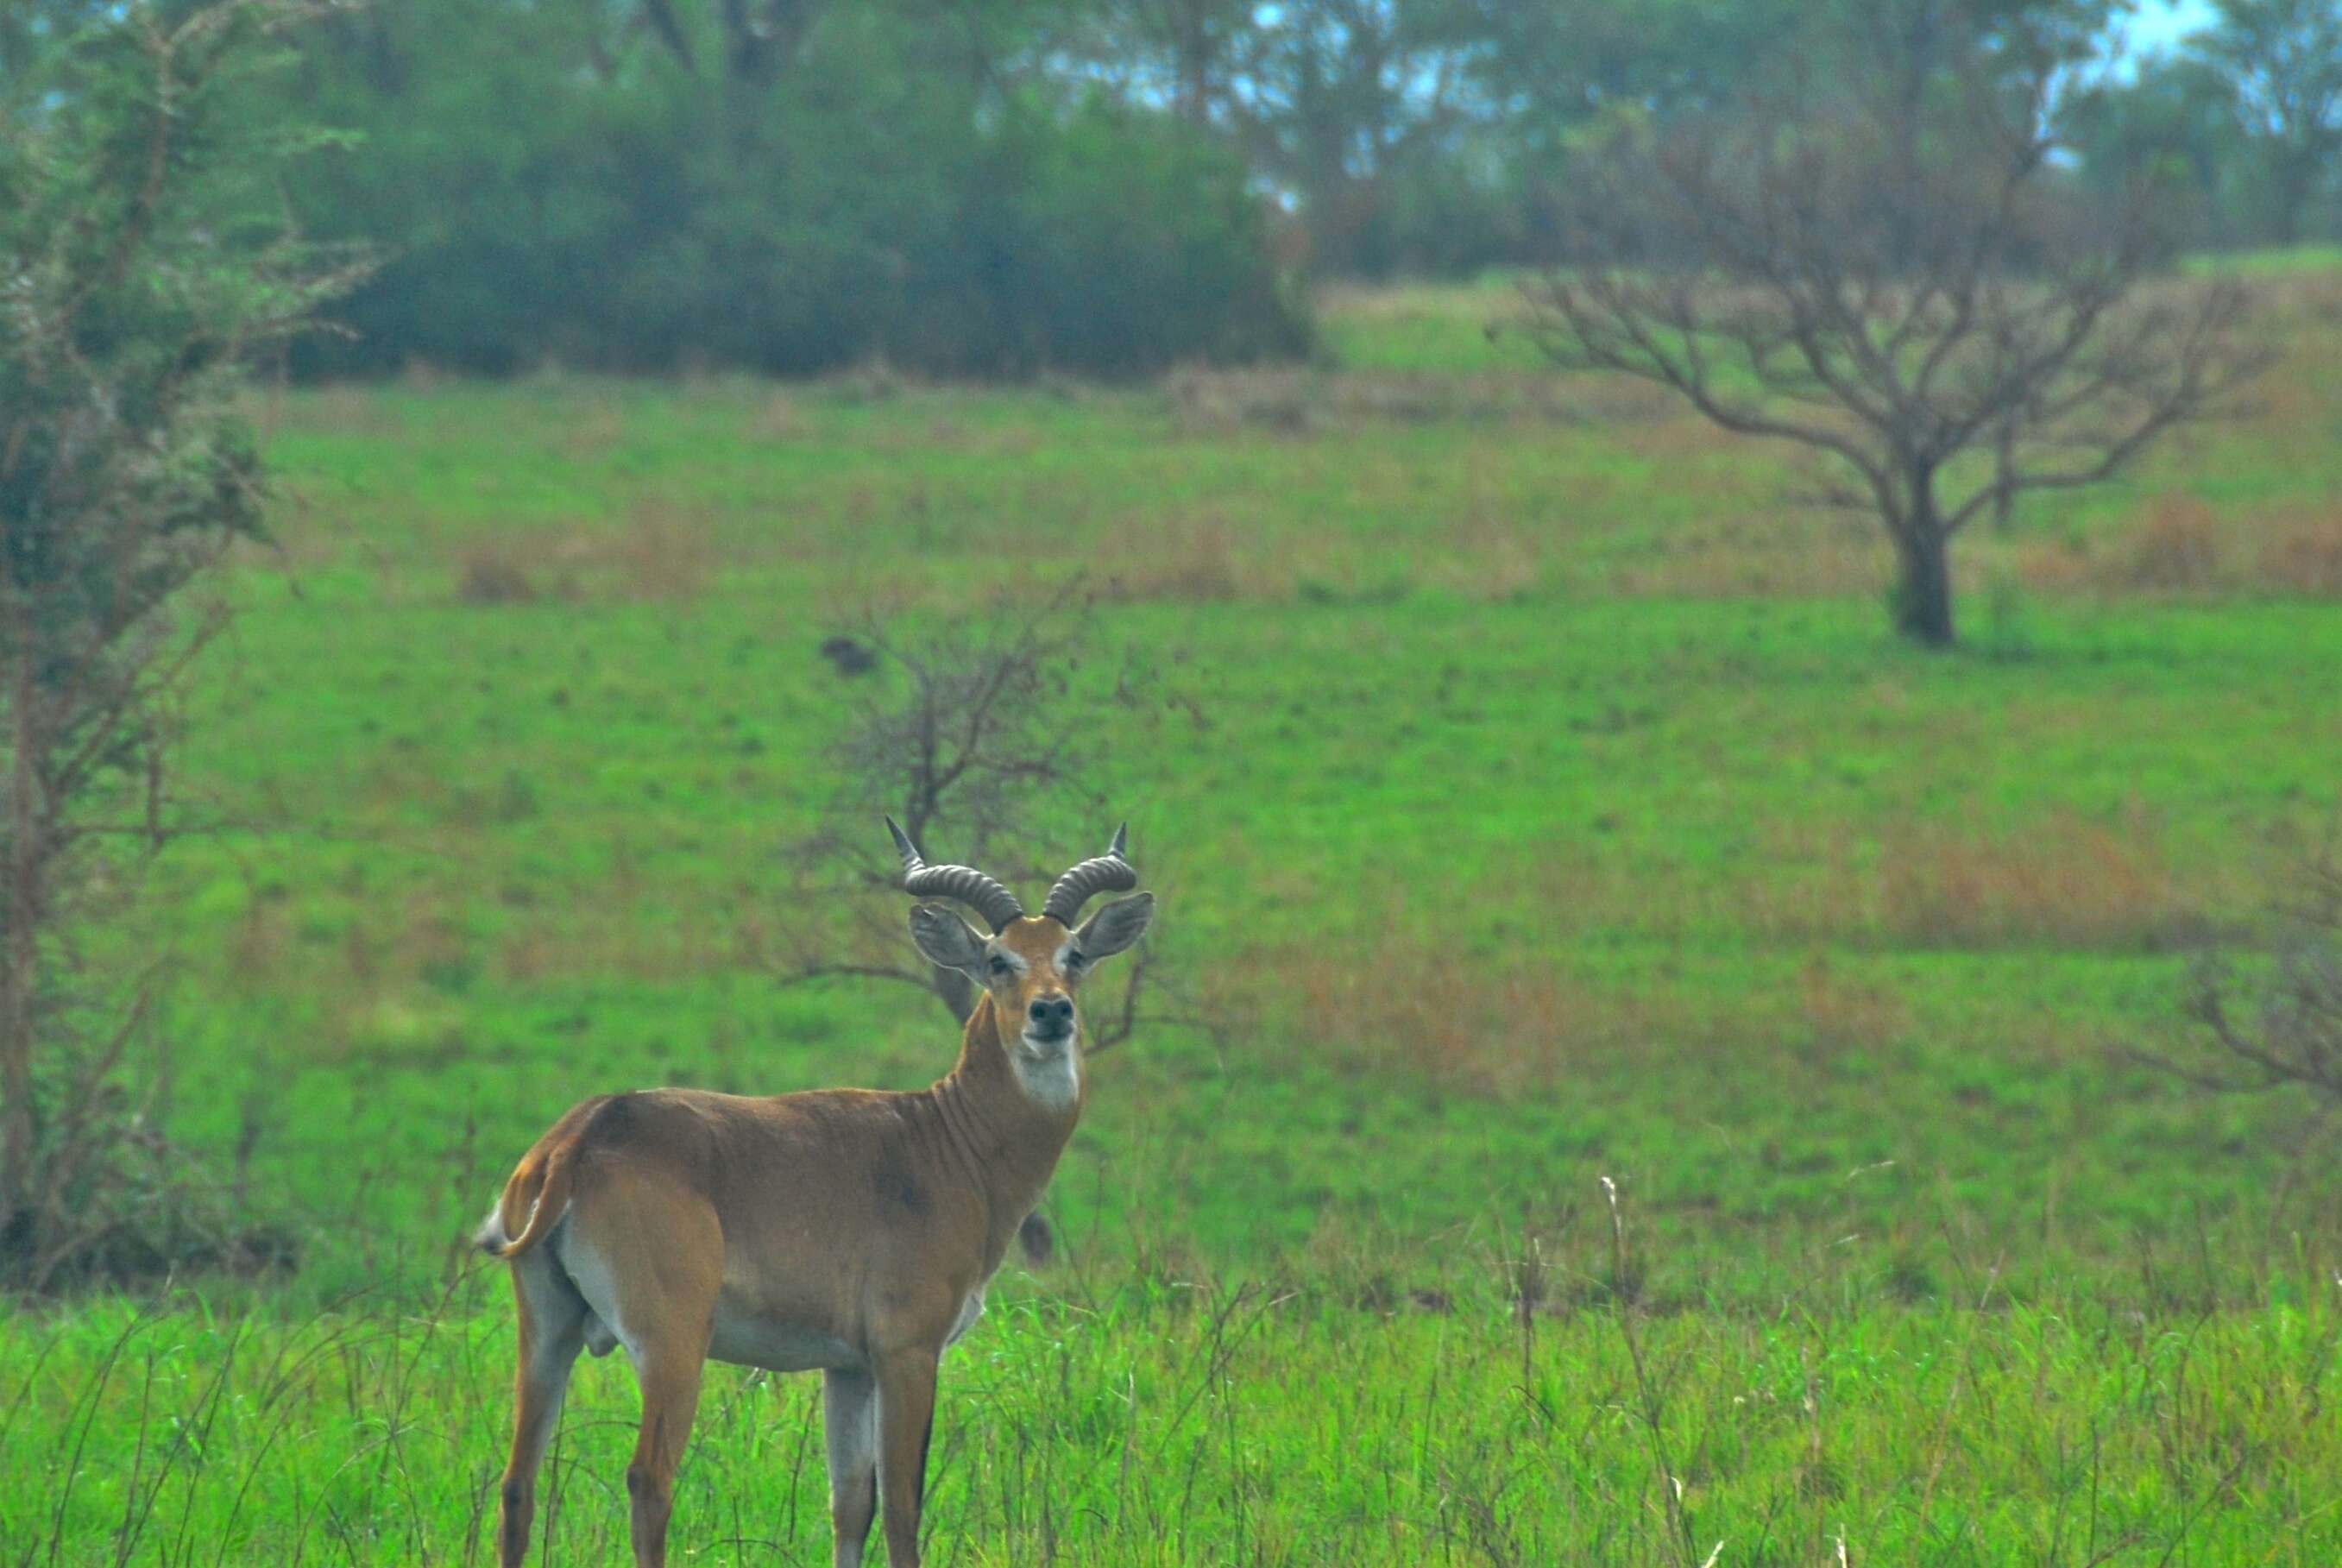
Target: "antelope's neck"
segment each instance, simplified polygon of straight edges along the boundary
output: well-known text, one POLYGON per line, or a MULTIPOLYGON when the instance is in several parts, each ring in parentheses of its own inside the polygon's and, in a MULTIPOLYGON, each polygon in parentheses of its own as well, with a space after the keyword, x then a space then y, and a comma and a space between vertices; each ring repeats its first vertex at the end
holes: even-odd
MULTIPOLYGON (((995 1267, 1019 1225, 1039 1200, 1079 1117, 1084 1089, 1076 1074, 1073 1095, 1063 1105, 1052 1105, 1035 1096, 1019 1079, 1000 1033, 992 998, 983 994, 968 1019, 960 1058, 953 1072, 934 1087, 945 1121, 986 1200, 990 1215, 987 1264, 995 1267)), ((1078 1042, 1067 1044, 1078 1061, 1078 1042)))

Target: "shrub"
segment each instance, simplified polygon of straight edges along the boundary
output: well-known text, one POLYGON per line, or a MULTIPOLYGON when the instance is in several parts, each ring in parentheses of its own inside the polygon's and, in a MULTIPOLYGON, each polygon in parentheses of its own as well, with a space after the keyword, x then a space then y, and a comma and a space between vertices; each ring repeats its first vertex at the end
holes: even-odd
POLYGON ((2150 1058, 2155 1064, 2199 1086, 2224 1091, 2287 1089, 2307 1094, 2328 1106, 2342 1104, 2342 840, 2329 838, 2321 852, 2303 865, 2272 918, 2265 948, 2242 965, 2215 955, 2197 964, 2184 1010, 2194 1029, 2191 1049, 2182 1055, 2150 1058))
POLYGON ((1238 159, 1159 113, 1027 96, 994 102, 944 72, 886 16, 826 17, 785 84, 748 103, 653 56, 597 75, 558 8, 486 7, 482 0, 414 0, 317 30, 297 94, 301 109, 361 133, 354 150, 303 172, 292 194, 311 233, 380 244, 391 259, 344 312, 354 336, 308 345, 297 361, 308 372, 380 372, 416 362, 500 375, 553 362, 585 369, 656 372, 716 365, 791 375, 843 369, 876 358, 933 374, 1021 375, 1049 365, 1104 375, 1143 375, 1181 359, 1233 360, 1299 351, 1307 340, 1303 309, 1271 262, 1265 218, 1238 159), (492 58, 469 43, 490 28, 500 36, 492 58))
POLYGON ((279 1253, 274 1240, 247 1245, 151 1117, 156 1095, 129 1088, 126 1048, 144 1034, 145 985, 90 972, 83 958, 90 924, 117 907, 146 858, 184 826, 170 785, 181 677, 220 619, 190 592, 261 519, 264 474, 235 395, 249 356, 295 334, 348 275, 285 234, 274 205, 273 175, 304 137, 253 115, 245 86, 278 29, 300 15, 290 0, 224 0, 208 7, 106 6, 86 28, 56 34, 0 98, 0 1283, 28 1289, 279 1253), (126 1024, 103 1016, 114 993, 139 994, 126 1024))

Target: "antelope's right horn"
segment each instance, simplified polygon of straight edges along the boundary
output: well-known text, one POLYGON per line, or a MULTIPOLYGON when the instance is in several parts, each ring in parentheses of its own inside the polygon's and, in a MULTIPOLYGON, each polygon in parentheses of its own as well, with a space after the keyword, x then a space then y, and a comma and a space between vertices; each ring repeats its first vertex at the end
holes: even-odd
POLYGON ((976 909, 991 925, 996 934, 1024 916, 1023 905, 1015 894, 1000 882, 971 867, 959 864, 927 864, 908 834, 889 815, 885 821, 905 865, 904 889, 916 897, 956 899, 976 909))

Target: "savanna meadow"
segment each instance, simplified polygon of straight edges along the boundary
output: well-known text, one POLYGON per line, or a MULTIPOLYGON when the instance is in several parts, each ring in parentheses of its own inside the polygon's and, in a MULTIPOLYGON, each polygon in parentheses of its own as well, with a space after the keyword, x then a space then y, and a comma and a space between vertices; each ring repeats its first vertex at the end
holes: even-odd
MULTIPOLYGON (((737 234, 696 210, 581 262, 620 168, 556 158, 445 179, 390 6, 294 73, 330 122, 373 127, 324 185, 163 203, 208 128, 203 16, 103 42, 0 141, 0 1564, 474 1564, 495 1561, 517 1328, 505 1265, 474 1241, 517 1159, 588 1096, 923 1088, 953 1068, 971 993, 915 953, 884 815, 1027 896, 1128 823, 1138 883, 1160 902, 1143 943, 1085 991, 1081 1117, 984 1311, 943 1360, 920 1537, 930 1562, 1078 1564, 2288 1565, 2342 1563, 2342 251, 2300 238, 2335 215, 2241 178, 2150 258, 1981 240, 1964 282, 1923 225, 1806 287, 1815 225, 1750 241, 1646 230, 1631 265, 1432 241, 1470 226, 1395 170, 1387 221, 1286 270, 1251 203, 1333 212, 1269 129, 1237 165, 1191 150, 1270 122, 1281 29, 1323 7, 1246 8, 1260 48, 1107 110, 1003 99, 996 77, 1091 58, 1021 10, 965 97, 882 6, 814 27, 828 64, 755 122, 733 96, 677 87, 711 70, 716 8, 579 45, 558 6, 511 8, 547 60, 576 45, 611 124, 547 120, 622 164, 703 109, 751 149, 869 115, 906 128, 868 155, 930 180, 870 224, 996 222, 966 259, 892 232, 843 237, 829 185, 775 187, 798 268, 895 265, 904 316, 686 295, 736 279, 737 234), (219 213, 444 213, 445 277, 355 250, 238 250, 219 213), (1897 491, 1940 363, 1983 410, 1897 491), (1935 466, 1977 498, 1928 586, 1935 466), (461 249, 481 215, 568 226, 511 253, 461 249), (203 381, 235 435, 186 443, 174 401, 203 381), (346 295, 354 334, 276 351, 346 295)), ((711 1363, 675 1486, 671 1560, 831 1562, 821 1379, 711 1363)), ((530 1562, 631 1562, 629 1354, 579 1360, 535 1497, 530 1562)), ((2108 8, 1895 1, 1992 15, 1970 37, 1998 104, 2021 52, 2009 17, 2108 8)), ((532 115, 552 76, 484 75, 470 115, 532 115)), ((2014 180, 2121 165, 2116 119, 2014 180)), ((52 29, 0 16, 0 65, 39 55, 52 29)))

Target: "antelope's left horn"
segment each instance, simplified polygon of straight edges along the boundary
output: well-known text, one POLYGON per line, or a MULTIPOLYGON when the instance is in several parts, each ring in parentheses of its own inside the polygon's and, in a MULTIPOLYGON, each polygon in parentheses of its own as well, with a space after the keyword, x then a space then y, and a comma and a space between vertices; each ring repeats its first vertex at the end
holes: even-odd
POLYGON ((1126 855, 1127 823, 1118 826, 1106 854, 1083 861, 1066 872, 1053 885, 1045 902, 1043 914, 1071 928, 1085 904, 1099 892, 1127 891, 1137 886, 1137 875, 1126 855))

